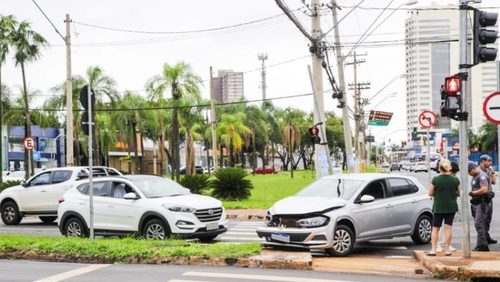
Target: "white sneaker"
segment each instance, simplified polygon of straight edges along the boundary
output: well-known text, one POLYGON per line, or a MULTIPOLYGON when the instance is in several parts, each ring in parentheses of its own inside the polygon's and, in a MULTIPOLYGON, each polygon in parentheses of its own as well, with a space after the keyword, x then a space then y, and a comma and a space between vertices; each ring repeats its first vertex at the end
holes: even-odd
POLYGON ((437 249, 436 247, 436 252, 443 252, 443 248, 441 244, 438 244, 437 249))
POLYGON ((458 251, 457 250, 457 249, 450 245, 449 247, 449 251, 452 252, 458 251))

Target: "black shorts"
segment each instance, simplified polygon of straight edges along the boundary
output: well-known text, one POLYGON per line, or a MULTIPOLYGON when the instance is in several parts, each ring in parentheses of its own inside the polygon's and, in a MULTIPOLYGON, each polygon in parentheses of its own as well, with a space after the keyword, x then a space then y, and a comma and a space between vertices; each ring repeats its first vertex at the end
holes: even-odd
POLYGON ((455 214, 456 213, 450 213, 442 214, 436 213, 434 214, 433 215, 433 227, 441 227, 442 225, 443 219, 444 221, 446 223, 444 224, 452 226, 455 214))

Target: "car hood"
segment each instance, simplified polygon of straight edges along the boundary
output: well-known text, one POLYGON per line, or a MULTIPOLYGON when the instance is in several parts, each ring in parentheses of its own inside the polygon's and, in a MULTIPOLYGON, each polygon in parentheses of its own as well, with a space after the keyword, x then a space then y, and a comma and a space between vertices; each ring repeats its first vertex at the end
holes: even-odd
POLYGON ((303 197, 291 196, 293 197, 288 197, 277 202, 271 207, 270 212, 272 214, 305 214, 309 213, 322 212, 326 210, 342 207, 346 205, 347 201, 341 199, 335 198, 313 197, 303 197))
POLYGON ((7 188, 2 191, 2 193, 11 192, 23 190, 26 188, 20 185, 15 185, 17 186, 14 186, 7 188))
POLYGON ((197 209, 206 209, 211 208, 222 207, 222 202, 212 197, 201 195, 191 194, 189 195, 185 195, 168 197, 158 198, 153 200, 161 204, 165 204, 175 206, 180 206, 189 207, 197 209))

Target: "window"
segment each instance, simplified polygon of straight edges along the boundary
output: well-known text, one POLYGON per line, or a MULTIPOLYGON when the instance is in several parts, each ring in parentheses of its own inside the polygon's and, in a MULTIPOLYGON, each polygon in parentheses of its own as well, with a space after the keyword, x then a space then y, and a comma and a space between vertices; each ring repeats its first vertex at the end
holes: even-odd
POLYGON ((101 168, 93 168, 93 176, 97 177, 102 176, 107 176, 107 174, 105 170, 101 168))
MULTIPOLYGON (((111 194, 109 182, 94 182, 93 185, 93 194, 94 196, 98 196, 109 197, 111 194)), ((85 183, 80 185, 76 189, 82 193, 82 194, 87 195, 89 194, 89 183, 85 183)))
POLYGON ((388 181, 392 192, 392 196, 398 196, 410 194, 417 192, 418 190, 417 186, 409 180, 400 178, 389 178, 388 181))
POLYGON ((368 185, 361 194, 361 196, 366 195, 370 195, 374 197, 376 199, 383 199, 385 196, 385 190, 384 188, 385 186, 382 180, 376 180, 378 181, 374 181, 369 184, 368 185))
POLYGON ((118 198, 122 199, 125 194, 129 193, 134 192, 133 188, 132 188, 124 183, 120 182, 113 182, 113 190, 112 197, 114 198, 118 198))
POLYGON ((109 168, 107 169, 108 175, 113 176, 120 176, 120 173, 119 173, 114 169, 109 168))
POLYGON ((58 170, 60 171, 55 171, 54 170, 52 183, 59 183, 64 182, 70 179, 72 174, 72 171, 66 170, 58 170))
POLYGON ((30 181, 29 185, 32 186, 39 185, 43 185, 50 184, 50 178, 51 172, 48 172, 41 174, 37 176, 32 180, 30 181))

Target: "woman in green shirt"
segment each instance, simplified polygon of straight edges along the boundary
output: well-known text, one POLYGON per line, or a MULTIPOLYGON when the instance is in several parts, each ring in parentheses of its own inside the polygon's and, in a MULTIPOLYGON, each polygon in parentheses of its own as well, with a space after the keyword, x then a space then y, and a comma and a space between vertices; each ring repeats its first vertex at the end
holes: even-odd
POLYGON ((429 196, 434 197, 433 204, 433 226, 431 238, 432 246, 432 250, 426 254, 430 256, 435 256, 439 232, 443 222, 445 223, 445 239, 444 252, 447 256, 451 255, 449 248, 452 237, 452 225, 455 214, 458 210, 457 199, 460 195, 460 182, 458 178, 451 173, 452 167, 449 160, 443 159, 440 163, 441 174, 433 178, 429 190, 429 196))

